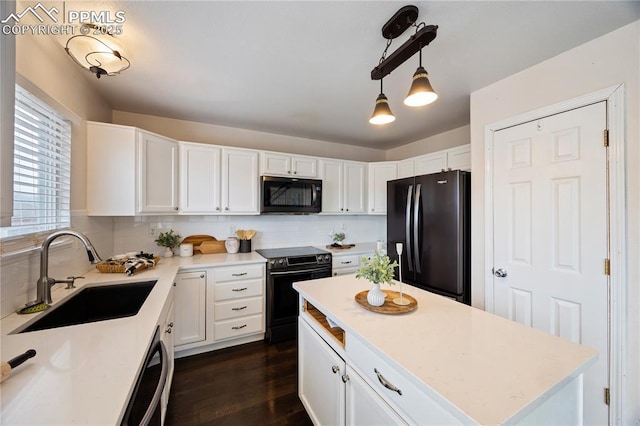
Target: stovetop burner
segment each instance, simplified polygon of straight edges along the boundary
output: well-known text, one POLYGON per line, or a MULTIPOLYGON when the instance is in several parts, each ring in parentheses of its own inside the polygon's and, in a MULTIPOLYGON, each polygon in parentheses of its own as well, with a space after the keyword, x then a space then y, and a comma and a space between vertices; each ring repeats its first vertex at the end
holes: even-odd
POLYGON ((256 250, 259 254, 268 259, 275 258, 283 258, 303 256, 311 256, 321 254, 330 254, 330 252, 315 247, 309 246, 305 246, 301 247, 278 248, 270 249, 260 249, 256 250))

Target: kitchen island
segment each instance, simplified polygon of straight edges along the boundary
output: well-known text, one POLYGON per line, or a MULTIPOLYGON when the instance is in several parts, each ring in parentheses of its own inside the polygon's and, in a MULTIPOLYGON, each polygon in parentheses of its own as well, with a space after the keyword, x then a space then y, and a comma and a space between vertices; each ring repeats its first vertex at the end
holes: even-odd
MULTIPOLYGON (((416 311, 395 315, 386 315, 366 310, 353 299, 356 294, 369 288, 369 282, 350 276, 329 278, 295 283, 294 287, 300 294, 301 308, 299 320, 299 392, 302 401, 315 424, 365 424, 369 422, 380 424, 582 424, 582 374, 596 359, 597 351, 405 284, 402 288, 418 302, 416 311)), ((398 290, 398 286, 383 285, 385 289, 398 290)))

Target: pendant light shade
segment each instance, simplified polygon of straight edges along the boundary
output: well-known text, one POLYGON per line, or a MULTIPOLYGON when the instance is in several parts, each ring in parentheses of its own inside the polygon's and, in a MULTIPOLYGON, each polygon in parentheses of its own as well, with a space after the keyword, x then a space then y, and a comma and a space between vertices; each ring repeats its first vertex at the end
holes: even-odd
POLYGON ((375 107, 372 115, 369 121, 372 124, 378 125, 382 125, 390 123, 394 121, 395 117, 391 111, 389 106, 387 97, 382 93, 380 93, 377 98, 375 107))
POLYGON ((405 105, 413 107, 425 106, 435 101, 438 97, 431 85, 426 70, 420 65, 413 76, 413 80, 408 94, 404 101, 405 105))

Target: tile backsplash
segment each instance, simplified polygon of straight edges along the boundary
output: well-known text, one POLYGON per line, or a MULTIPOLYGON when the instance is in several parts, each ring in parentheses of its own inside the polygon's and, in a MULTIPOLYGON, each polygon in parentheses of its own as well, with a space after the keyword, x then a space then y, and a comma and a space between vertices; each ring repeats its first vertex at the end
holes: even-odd
MULTIPOLYGON (((134 217, 88 217, 81 212, 74 212, 72 219, 72 228, 87 235, 102 258, 131 251, 144 251, 161 255, 162 248, 153 243, 158 234, 172 229, 184 238, 190 235, 207 234, 223 240, 232 235, 239 229, 253 229, 258 231, 252 240, 252 249, 310 245, 321 246, 331 243, 330 231, 340 231, 346 234, 345 243, 371 242, 386 239, 386 216, 281 215, 241 216, 156 216, 134 217)), ((36 296, 36 283, 39 276, 40 258, 38 249, 19 254, 4 254, 0 256, 0 318, 14 312, 36 296)), ((88 262, 83 244, 72 236, 60 244, 50 247, 49 276, 56 278, 65 278, 70 275, 81 275, 95 268, 88 262)))

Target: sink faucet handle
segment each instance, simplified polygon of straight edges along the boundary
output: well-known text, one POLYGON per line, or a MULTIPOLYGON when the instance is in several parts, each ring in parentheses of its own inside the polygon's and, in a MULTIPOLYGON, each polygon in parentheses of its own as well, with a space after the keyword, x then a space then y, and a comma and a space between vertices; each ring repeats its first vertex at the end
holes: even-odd
POLYGON ((75 287, 74 283, 76 279, 83 279, 86 277, 82 276, 68 276, 67 279, 67 287, 66 285, 65 289, 71 289, 75 288, 75 287))

